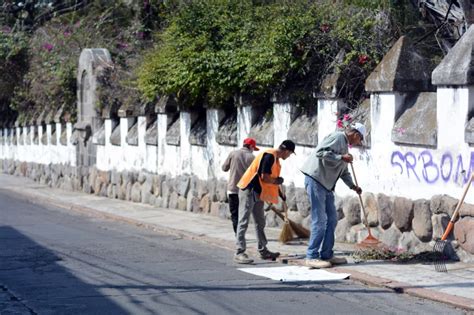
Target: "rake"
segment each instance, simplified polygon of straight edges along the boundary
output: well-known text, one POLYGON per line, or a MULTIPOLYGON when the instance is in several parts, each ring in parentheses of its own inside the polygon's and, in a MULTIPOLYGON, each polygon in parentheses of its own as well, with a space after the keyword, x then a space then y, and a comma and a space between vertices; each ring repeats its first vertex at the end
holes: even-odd
POLYGON ((448 253, 446 252, 447 244, 447 239, 452 231, 460 209, 463 203, 474 177, 474 173, 472 173, 464 189, 463 194, 456 207, 443 235, 442 235, 441 239, 436 241, 432 251, 435 253, 439 253, 439 259, 434 261, 435 270, 438 272, 447 272, 445 261, 448 257, 448 253))
MULTIPOLYGON (((363 213, 364 219, 364 224, 366 227, 368 231, 368 236, 363 240, 359 243, 359 246, 369 248, 379 247, 378 246, 381 242, 376 238, 372 235, 370 227, 368 221, 367 216, 361 195, 359 194, 358 194, 360 205, 363 213)), ((353 165, 354 164, 350 163, 351 168, 354 179, 356 186, 359 186, 357 180, 353 165)))

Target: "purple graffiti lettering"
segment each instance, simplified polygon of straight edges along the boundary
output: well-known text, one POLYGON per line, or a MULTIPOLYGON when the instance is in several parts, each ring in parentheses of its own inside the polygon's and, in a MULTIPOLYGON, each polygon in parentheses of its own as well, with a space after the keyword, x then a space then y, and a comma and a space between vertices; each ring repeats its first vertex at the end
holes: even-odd
POLYGON ((400 174, 403 174, 403 165, 401 163, 397 162, 394 161, 394 158, 397 157, 402 161, 404 161, 404 156, 401 152, 397 151, 393 151, 395 152, 392 152, 391 161, 391 165, 394 166, 398 166, 400 169, 400 174))
POLYGON ((451 177, 453 165, 453 158, 449 152, 445 152, 447 153, 444 153, 441 159, 440 168, 441 176, 444 182, 448 182, 450 177, 451 177), (445 166, 446 160, 449 160, 449 172, 445 177, 444 170, 446 169, 445 166))
POLYGON ((464 179, 464 183, 468 183, 467 182, 469 179, 473 171, 474 167, 474 152, 471 152, 470 159, 470 165, 467 176, 464 179))
POLYGON ((420 181, 415 169, 416 165, 416 158, 415 154, 411 152, 407 152, 405 155, 405 162, 407 170, 407 175, 409 179, 410 177, 410 168, 413 172, 413 173, 418 181, 420 181), (409 158, 411 158, 412 162, 410 164, 409 158))
POLYGON ((455 178, 454 180, 457 184, 459 181, 459 176, 463 176, 463 182, 464 184, 467 180, 466 176, 465 175, 466 172, 465 172, 462 159, 462 156, 459 154, 457 157, 457 164, 455 174, 455 178))
POLYGON ((437 164, 433 162, 433 159, 431 153, 427 150, 423 150, 420 154, 418 159, 423 161, 423 167, 422 174, 425 181, 430 184, 434 183, 438 180, 439 176, 439 172, 437 164), (436 172, 436 176, 435 176, 431 179, 429 179, 428 173, 428 169, 431 169, 436 172))

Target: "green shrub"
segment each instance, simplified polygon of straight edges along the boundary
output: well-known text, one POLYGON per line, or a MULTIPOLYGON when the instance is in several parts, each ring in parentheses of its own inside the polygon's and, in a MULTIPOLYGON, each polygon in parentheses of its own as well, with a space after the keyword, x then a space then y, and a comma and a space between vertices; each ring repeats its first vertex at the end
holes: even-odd
POLYGON ((0 110, 1 120, 14 116, 14 113, 10 110, 9 105, 16 86, 24 74, 27 70, 27 39, 24 33, 18 32, 13 32, 9 27, 3 26, 0 32, 0 110))
POLYGON ((170 18, 170 23, 163 33, 157 34, 157 45, 148 55, 138 73, 138 87, 149 100, 159 95, 176 95, 183 106, 191 106, 203 102, 218 107, 228 103, 233 96, 239 93, 259 95, 282 91, 291 91, 295 95, 308 97, 318 88, 324 75, 330 72, 346 73, 347 78, 346 91, 357 90, 350 95, 349 101, 357 101, 363 90, 353 85, 360 85, 361 77, 366 76, 384 54, 393 35, 389 27, 383 28, 386 21, 380 17, 380 8, 365 8, 336 4, 332 1, 265 1, 258 4, 250 0, 237 1, 225 0, 196 0, 178 7, 178 12, 170 18), (346 51, 344 62, 334 67, 333 60, 342 48, 346 51), (351 78, 356 73, 357 79, 351 78))

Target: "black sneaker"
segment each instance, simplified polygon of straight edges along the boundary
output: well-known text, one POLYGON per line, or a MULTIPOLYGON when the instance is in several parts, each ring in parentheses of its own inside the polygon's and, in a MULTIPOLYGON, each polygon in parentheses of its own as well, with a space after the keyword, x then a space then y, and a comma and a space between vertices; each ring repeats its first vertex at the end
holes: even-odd
POLYGON ((266 259, 276 260, 276 258, 280 256, 280 253, 278 252, 272 252, 267 249, 265 249, 259 252, 260 254, 261 259, 268 260, 266 259))

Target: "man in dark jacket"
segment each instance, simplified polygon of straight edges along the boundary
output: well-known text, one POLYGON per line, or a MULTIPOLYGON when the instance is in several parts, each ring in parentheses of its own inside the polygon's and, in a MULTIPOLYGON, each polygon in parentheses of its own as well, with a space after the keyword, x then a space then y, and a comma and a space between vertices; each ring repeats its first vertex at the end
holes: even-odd
POLYGON ((243 174, 251 164, 255 157, 252 151, 258 151, 259 149, 256 145, 255 139, 251 138, 246 138, 243 142, 243 147, 230 153, 222 166, 222 170, 225 172, 229 171, 229 177, 227 189, 228 193, 229 206, 234 233, 237 231, 238 219, 239 199, 237 183, 238 183, 243 174))

